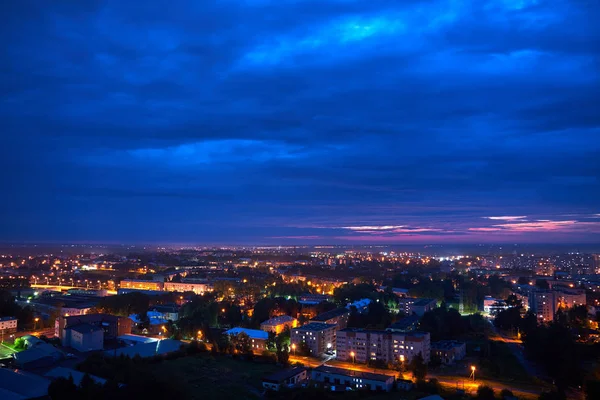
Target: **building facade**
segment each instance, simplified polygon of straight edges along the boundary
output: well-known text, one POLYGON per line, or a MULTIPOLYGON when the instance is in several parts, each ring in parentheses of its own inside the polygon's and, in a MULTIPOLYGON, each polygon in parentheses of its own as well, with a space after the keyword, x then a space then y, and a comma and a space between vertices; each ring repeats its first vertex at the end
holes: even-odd
POLYGON ((83 323, 66 329, 65 330, 65 335, 63 339, 64 346, 69 346, 78 351, 83 352, 98 350, 102 350, 104 343, 104 332, 101 327, 83 323))
POLYGON ((71 327, 82 324, 87 324, 101 328, 104 332, 103 336, 104 340, 109 339, 115 339, 119 336, 131 333, 132 321, 126 317, 122 317, 106 314, 85 314, 87 315, 75 316, 62 316, 55 319, 55 337, 59 338, 64 345, 67 346, 67 334, 66 330, 71 327))
POLYGON ((300 349, 301 344, 304 342, 308 347, 310 356, 317 357, 324 355, 327 352, 332 352, 336 347, 336 325, 316 322, 308 323, 310 324, 295 328, 291 332, 291 340, 292 350, 300 349))
POLYGON ((17 322, 18 322, 17 318, 13 317, 3 317, 1 318, 0 319, 0 331, 3 333, 12 333, 16 332, 17 328, 17 322))
POLYGON ((164 284, 163 282, 148 280, 143 280, 125 279, 120 282, 120 288, 127 289, 149 290, 158 291, 162 291, 164 288, 164 284))
POLYGON ((172 292, 194 292, 195 294, 202 295, 206 292, 209 292, 213 290, 212 285, 205 282, 201 283, 185 282, 164 282, 164 290, 172 292))
POLYGON ((377 391, 384 391, 388 392, 392 390, 395 380, 395 376, 364 372, 334 367, 324 365, 312 369, 312 380, 324 384, 337 387, 338 385, 342 388, 347 387, 358 390, 363 389, 377 391))
POLYGON ((290 330, 297 327, 298 323, 297 319, 286 315, 275 317, 265 321, 260 325, 260 329, 267 332, 274 332, 275 334, 279 334, 285 330, 286 328, 290 330))
POLYGON ((420 353, 426 363, 429 362, 431 353, 430 334, 426 332, 406 332, 384 331, 348 328, 337 332, 337 360, 350 361, 361 363, 366 363, 370 361, 382 361, 386 363, 410 362, 416 356, 420 353))
POLYGON ((440 341, 431 343, 431 352, 432 356, 436 356, 441 360, 442 364, 451 364, 455 362, 463 359, 466 355, 466 342, 453 341, 449 340, 447 341, 440 341))

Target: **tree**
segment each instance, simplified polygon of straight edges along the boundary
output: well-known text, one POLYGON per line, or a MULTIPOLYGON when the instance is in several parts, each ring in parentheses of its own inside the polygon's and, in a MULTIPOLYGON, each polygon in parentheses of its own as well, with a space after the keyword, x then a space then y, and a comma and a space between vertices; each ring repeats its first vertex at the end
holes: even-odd
POLYGON ((550 288, 549 285, 548 281, 544 279, 537 279, 535 283, 536 287, 547 290, 550 288))
POLYGON ((512 294, 508 296, 506 300, 506 304, 510 307, 522 307, 522 301, 519 299, 518 299, 516 295, 512 294))
POLYGON ((268 333, 268 337, 266 341, 266 348, 270 351, 276 351, 277 349, 277 336, 274 331, 269 331, 268 333))
POLYGON ((74 383, 71 375, 68 379, 60 377, 55 380, 49 385, 48 390, 48 394, 52 400, 74 400, 78 398, 77 389, 76 385, 74 383))
POLYGON ((14 342, 14 346, 16 350, 21 350, 25 349, 27 345, 24 339, 22 338, 16 338, 14 342))
POLYGON ((492 387, 485 385, 483 385, 478 387, 477 391, 477 395, 476 399, 479 400, 495 400, 494 391, 492 387))
POLYGON ((424 361, 422 354, 420 352, 409 362, 409 371, 411 371, 414 377, 418 380, 422 380, 426 377, 427 373, 427 366, 424 361))
POLYGON ((277 357, 277 362, 284 365, 288 365, 289 363, 289 353, 287 349, 279 348, 277 351, 276 355, 277 357))

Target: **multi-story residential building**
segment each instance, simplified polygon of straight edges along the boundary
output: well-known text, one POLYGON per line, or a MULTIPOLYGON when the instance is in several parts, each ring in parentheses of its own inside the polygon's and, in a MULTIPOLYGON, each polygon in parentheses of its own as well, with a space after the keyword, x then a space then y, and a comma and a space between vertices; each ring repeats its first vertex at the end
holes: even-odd
POLYGON ((466 343, 457 341, 447 340, 449 341, 440 341, 431 343, 431 354, 436 356, 440 359, 443 364, 451 364, 455 362, 463 359, 466 355, 466 343))
POLYGON ((343 307, 337 309, 331 310, 320 314, 310 320, 310 322, 322 323, 327 324, 334 324, 338 330, 346 328, 347 326, 349 315, 349 310, 343 307))
POLYGON ((127 289, 149 290, 158 291, 162 291, 164 288, 164 283, 159 281, 145 280, 124 279, 120 283, 120 288, 127 289))
POLYGON ((400 311, 402 311, 408 315, 415 314, 421 316, 425 314, 425 312, 429 311, 436 307, 437 303, 435 299, 434 299, 404 297, 402 298, 398 298, 398 307, 400 311))
POLYGON ((291 333, 291 344, 294 351, 300 348, 301 343, 307 343, 308 347, 311 356, 318 357, 328 352, 332 352, 336 347, 336 333, 337 325, 317 322, 310 322, 309 324, 299 327, 294 328, 291 333))
POLYGON ((361 363, 365 363, 369 361, 382 361, 387 363, 404 362, 410 362, 417 354, 421 354, 425 362, 429 362, 431 349, 430 340, 430 334, 426 332, 401 332, 370 330, 350 328, 346 328, 337 332, 337 359, 345 361, 347 360, 361 363))
POLYGON ((422 316, 427 312, 437 307, 437 301, 434 299, 429 299, 424 298, 416 300, 410 307, 410 312, 422 316))
POLYGON ((533 290, 528 297, 529 297, 529 308, 536 316, 539 322, 549 322, 553 321, 555 314, 557 310, 555 299, 554 292, 547 290, 533 290))
POLYGON ((209 292, 213 290, 212 285, 206 282, 199 283, 193 282, 164 282, 164 290, 172 292, 193 292, 196 294, 202 295, 206 292, 209 292))
POLYGON ((16 317, 1 317, 0 320, 0 330, 3 334, 6 333, 12 333, 16 332, 17 328, 17 323, 18 321, 16 317))
POLYGON ((529 295, 529 309, 537 316, 538 321, 546 323, 554 320, 554 317, 559 308, 568 309, 580 305, 586 305, 586 295, 584 289, 574 289, 561 287, 557 287, 552 290, 546 290, 532 289, 529 295))
POLYGON ((287 315, 281 315, 262 322, 260 327, 262 331, 270 332, 274 332, 275 334, 279 334, 287 328, 291 330, 293 328, 297 327, 298 323, 297 319, 287 315))

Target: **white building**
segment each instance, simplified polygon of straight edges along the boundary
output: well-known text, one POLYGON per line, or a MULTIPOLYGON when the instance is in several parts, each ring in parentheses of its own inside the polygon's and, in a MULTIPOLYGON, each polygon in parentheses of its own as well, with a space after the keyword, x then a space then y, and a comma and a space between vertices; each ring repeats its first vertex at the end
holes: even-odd
POLYGON ((328 352, 332 352, 336 347, 336 325, 316 322, 311 322, 309 324, 299 327, 293 329, 291 333, 291 339, 292 349, 298 350, 303 342, 307 344, 309 349, 310 355, 314 357, 319 357, 328 352))
POLYGON ((208 283, 203 283, 181 282, 164 282, 164 290, 174 292, 174 291, 179 292, 193 292, 196 294, 202 295, 206 292, 209 292, 213 290, 212 286, 208 283))
POLYGON ((12 333, 16 332, 17 328, 17 324, 18 320, 14 317, 4 317, 0 318, 0 330, 4 333, 12 333))

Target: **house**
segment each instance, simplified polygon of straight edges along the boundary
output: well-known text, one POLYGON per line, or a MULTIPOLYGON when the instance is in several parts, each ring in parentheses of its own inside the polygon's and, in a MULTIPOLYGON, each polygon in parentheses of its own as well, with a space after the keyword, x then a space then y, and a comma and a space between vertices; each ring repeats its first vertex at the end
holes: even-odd
POLYGON ((402 379, 398 379, 396 382, 396 386, 398 390, 409 391, 414 387, 414 383, 410 380, 402 379))
POLYGON ((52 365, 65 358, 64 353, 60 350, 53 346, 40 340, 39 342, 30 341, 25 343, 32 343, 27 345, 28 349, 13 354, 16 367, 24 369, 31 369, 47 367, 52 365))
POLYGON ((310 322, 314 322, 328 324, 332 324, 336 325, 336 329, 338 330, 346 328, 347 326, 349 315, 349 310, 344 307, 339 308, 322 313, 311 319, 310 322))
POLYGON ((255 352, 261 352, 266 349, 266 342, 268 338, 268 332, 260 330, 256 330, 237 327, 224 332, 224 334, 232 336, 236 336, 241 333, 245 333, 250 338, 252 345, 252 350, 255 352))
POLYGON ((291 333, 291 344, 294 351, 300 348, 301 343, 305 342, 308 347, 311 356, 315 357, 319 357, 327 353, 333 352, 336 347, 336 329, 337 325, 315 322, 308 323, 309 324, 299 327, 293 329, 291 333))
POLYGON ((347 304, 346 308, 350 311, 353 306, 357 311, 357 312, 362 314, 363 313, 368 312, 369 305, 372 303, 372 299, 364 298, 366 299, 361 299, 356 301, 352 303, 347 304))
POLYGON ((304 367, 295 367, 297 368, 283 370, 275 373, 267 377, 263 378, 262 384, 263 388, 276 391, 279 391, 280 387, 285 386, 294 385, 307 379, 307 369, 304 367))
POLYGON ((390 392, 394 385, 395 377, 393 376, 352 370, 322 365, 312 370, 312 380, 320 383, 327 384, 333 387, 339 385, 355 389, 376 390, 390 392))
MULTIPOLYGON (((143 329, 143 333, 146 334, 157 335, 161 334, 165 331, 165 327, 168 322, 165 318, 163 313, 158 312, 154 311, 148 311, 146 314, 148 318, 149 323, 146 328, 143 329)), ((133 314, 128 317, 139 330, 141 325, 145 322, 141 320, 137 314, 133 314)))
POLYGON ((150 311, 161 314, 162 318, 166 320, 170 320, 174 322, 179 319, 179 306, 175 305, 158 305, 153 307, 154 308, 150 311))
POLYGON ((272 318, 261 323, 260 329, 267 332, 274 332, 275 334, 279 334, 285 330, 286 328, 290 329, 295 328, 298 324, 297 319, 287 315, 283 315, 276 317, 272 318))
POLYGON ((449 340, 443 340, 445 341, 431 342, 431 353, 439 358, 443 364, 451 364, 455 362, 463 359, 466 355, 466 343, 457 341, 449 340))
POLYGON ((101 327, 85 323, 76 325, 65 328, 65 336, 63 342, 65 346, 69 346, 78 351, 83 352, 98 350, 102 350, 104 342, 104 332, 101 327))

